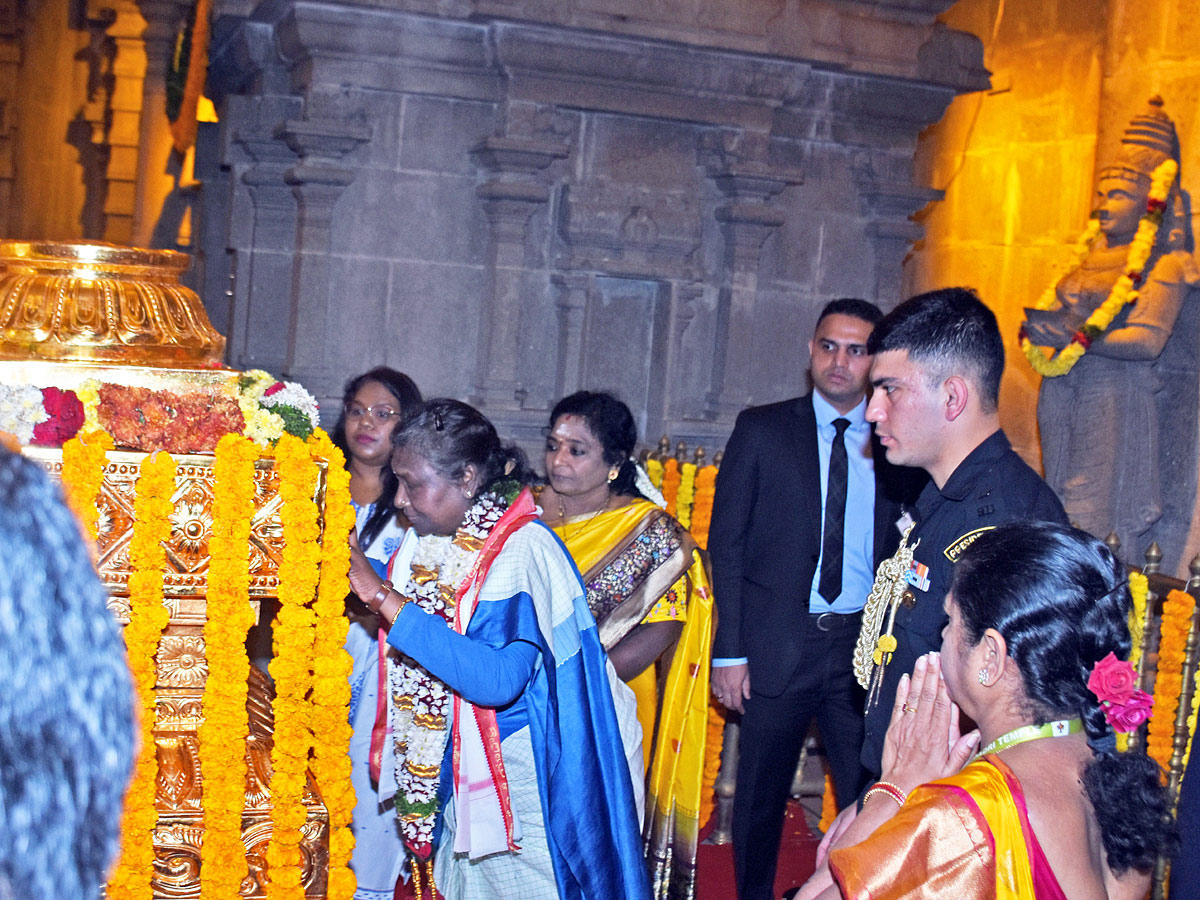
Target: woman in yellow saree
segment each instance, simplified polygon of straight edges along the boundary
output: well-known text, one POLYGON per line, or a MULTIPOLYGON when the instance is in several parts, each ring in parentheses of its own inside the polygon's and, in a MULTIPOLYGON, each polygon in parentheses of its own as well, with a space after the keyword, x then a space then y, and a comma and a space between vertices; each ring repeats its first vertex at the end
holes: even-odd
POLYGON ((921 658, 911 678, 902 678, 885 743, 882 779, 867 790, 858 816, 834 842, 825 873, 819 871, 799 895, 804 899, 929 897, 933 900, 1062 900, 1081 897, 1142 900, 1149 886, 1149 873, 1159 853, 1173 846, 1174 832, 1157 765, 1143 755, 1117 752, 1114 731, 1133 731, 1150 716, 1150 697, 1136 689, 1136 674, 1128 662, 1130 594, 1123 567, 1103 544, 1079 530, 1046 523, 1013 523, 983 533, 960 557, 945 605, 950 620, 943 632, 941 653, 921 658), (958 707, 978 725, 978 731, 959 736, 958 707))
POLYGON ((695 863, 706 731, 713 602, 704 556, 682 525, 640 493, 631 456, 636 440, 636 429, 628 406, 606 393, 579 392, 560 401, 552 412, 546 447, 547 485, 538 496, 544 519, 564 542, 584 578, 589 606, 597 621, 601 640, 620 677, 629 684, 637 698, 647 776, 646 819, 643 831, 656 898, 692 898, 695 891, 695 863))

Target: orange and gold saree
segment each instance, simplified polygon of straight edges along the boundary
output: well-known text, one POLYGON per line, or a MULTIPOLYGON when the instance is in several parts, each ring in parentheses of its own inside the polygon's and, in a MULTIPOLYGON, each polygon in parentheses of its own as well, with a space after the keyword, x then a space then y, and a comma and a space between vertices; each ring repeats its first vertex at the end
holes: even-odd
POLYGON ((646 821, 643 831, 657 900, 694 897, 698 819, 703 775, 714 602, 703 554, 679 522, 648 501, 637 500, 619 509, 573 519, 556 528, 583 575, 588 604, 596 618, 602 643, 609 650, 639 624, 680 619, 684 624, 664 680, 659 678, 653 665, 629 682, 638 700, 638 717, 643 729, 647 771, 646 821))
POLYGON ((1023 791, 1011 770, 998 757, 989 755, 968 765, 956 775, 916 788, 899 812, 860 844, 830 852, 830 868, 844 896, 853 900, 886 900, 890 898, 913 897, 949 900, 1066 900, 1029 824, 1023 791))

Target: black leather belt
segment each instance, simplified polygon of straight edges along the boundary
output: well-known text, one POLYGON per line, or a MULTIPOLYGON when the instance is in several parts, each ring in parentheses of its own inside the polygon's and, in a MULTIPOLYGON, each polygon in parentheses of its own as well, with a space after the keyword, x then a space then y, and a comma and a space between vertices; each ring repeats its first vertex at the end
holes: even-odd
POLYGON ((810 614, 817 629, 823 632, 830 632, 836 628, 848 625, 853 621, 861 619, 861 612, 856 612, 843 614, 831 612, 824 612, 819 614, 810 614))

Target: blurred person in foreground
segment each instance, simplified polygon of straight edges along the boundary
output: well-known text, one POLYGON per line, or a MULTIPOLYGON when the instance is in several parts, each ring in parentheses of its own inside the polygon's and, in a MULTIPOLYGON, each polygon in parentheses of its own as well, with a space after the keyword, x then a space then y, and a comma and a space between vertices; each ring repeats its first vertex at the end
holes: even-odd
POLYGON ((882 779, 867 791, 861 813, 836 841, 828 860, 835 884, 814 876, 800 898, 997 898, 1141 900, 1157 855, 1174 847, 1175 835, 1157 764, 1142 754, 1117 752, 1114 731, 1131 732, 1149 717, 1151 699, 1136 688, 1136 675, 1127 660, 1131 645, 1127 622, 1131 602, 1125 569, 1101 542, 1079 530, 1046 522, 1004 524, 980 536, 960 557, 945 604, 949 622, 943 630, 941 652, 924 655, 899 683, 884 746, 882 779), (979 729, 959 736, 959 708, 979 729))
POLYGON ((0 449, 0 813, 0 900, 80 900, 98 897, 119 845, 122 802, 132 769, 135 738, 133 689, 119 625, 106 607, 106 593, 92 567, 78 524, 63 503, 60 492, 33 463, 0 449))

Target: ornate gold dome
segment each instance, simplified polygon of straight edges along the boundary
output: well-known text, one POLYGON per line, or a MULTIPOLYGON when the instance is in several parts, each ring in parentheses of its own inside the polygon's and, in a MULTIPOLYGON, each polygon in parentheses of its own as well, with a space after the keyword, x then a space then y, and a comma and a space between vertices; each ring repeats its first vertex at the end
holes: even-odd
POLYGON ((211 325, 198 294, 178 282, 191 260, 184 254, 172 251, 137 249, 106 243, 65 243, 0 240, 0 359, 100 362, 159 367, 198 368, 222 365, 225 340, 211 325))

